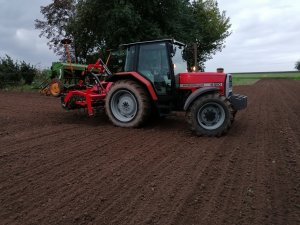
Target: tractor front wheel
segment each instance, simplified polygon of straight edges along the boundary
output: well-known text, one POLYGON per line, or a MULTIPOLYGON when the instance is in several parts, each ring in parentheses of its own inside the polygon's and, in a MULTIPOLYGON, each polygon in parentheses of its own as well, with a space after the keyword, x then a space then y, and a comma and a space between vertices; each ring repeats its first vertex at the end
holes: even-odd
POLYGON ((151 111, 151 103, 149 95, 145 89, 139 84, 131 80, 121 80, 114 83, 107 95, 106 100, 105 107, 107 115, 114 125, 121 127, 139 127, 143 125, 148 119, 150 115, 151 111))
POLYGON ((233 110, 231 105, 229 101, 225 97, 220 95, 216 93, 217 94, 208 94, 197 99, 192 105, 187 112, 186 116, 191 128, 191 130, 195 132, 198 136, 220 136, 224 134, 228 131, 231 126, 233 119, 233 110))

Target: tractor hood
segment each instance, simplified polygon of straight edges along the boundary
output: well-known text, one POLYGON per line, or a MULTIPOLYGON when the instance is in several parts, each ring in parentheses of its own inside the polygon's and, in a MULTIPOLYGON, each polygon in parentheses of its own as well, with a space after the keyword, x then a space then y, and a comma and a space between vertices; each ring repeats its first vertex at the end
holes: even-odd
POLYGON ((176 81, 177 86, 181 89, 192 89, 196 88, 197 89, 203 87, 219 87, 217 88, 223 89, 225 84, 226 75, 225 73, 209 72, 191 72, 189 73, 182 73, 178 74, 176 81))

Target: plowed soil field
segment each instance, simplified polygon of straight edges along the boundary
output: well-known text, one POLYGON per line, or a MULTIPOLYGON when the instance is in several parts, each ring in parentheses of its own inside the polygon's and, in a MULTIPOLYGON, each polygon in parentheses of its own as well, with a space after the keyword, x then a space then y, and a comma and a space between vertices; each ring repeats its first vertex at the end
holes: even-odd
POLYGON ((248 95, 248 108, 238 113, 229 134, 220 138, 197 137, 190 133, 184 119, 184 114, 179 113, 163 120, 155 121, 142 129, 126 129, 114 127, 102 112, 93 118, 88 118, 84 112, 64 111, 60 106, 59 99, 31 93, 0 92, 0 224, 40 225, 45 224, 74 225, 79 224, 126 225, 158 224, 163 225, 224 224, 258 225, 267 224, 285 225, 300 224, 300 81, 278 80, 261 80, 253 86, 235 86, 235 92, 248 95))

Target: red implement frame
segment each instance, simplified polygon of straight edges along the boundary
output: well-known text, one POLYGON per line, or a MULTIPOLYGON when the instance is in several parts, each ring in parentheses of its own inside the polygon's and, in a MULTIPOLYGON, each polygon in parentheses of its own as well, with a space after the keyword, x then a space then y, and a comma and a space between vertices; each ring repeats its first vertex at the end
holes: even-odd
POLYGON ((70 101, 71 97, 75 95, 84 97, 85 100, 80 100, 75 102, 75 104, 82 107, 87 108, 89 116, 93 116, 94 115, 93 108, 93 103, 97 101, 104 101, 108 91, 112 84, 111 82, 102 82, 101 85, 106 88, 104 89, 100 88, 102 87, 97 88, 96 85, 92 87, 88 87, 84 90, 75 90, 69 91, 65 97, 64 98, 64 102, 65 104, 70 101), (100 94, 99 92, 100 89, 100 94))
POLYGON ((87 70, 83 73, 83 79, 87 73, 91 73, 93 76, 96 82, 97 83, 92 86, 85 86, 85 89, 81 90, 84 85, 84 79, 79 81, 77 85, 79 90, 67 90, 64 96, 63 101, 63 105, 66 107, 73 96, 80 96, 84 98, 78 98, 83 100, 77 100, 74 102, 77 107, 78 105, 78 108, 87 108, 89 116, 93 116, 94 114, 93 107, 93 103, 102 101, 104 103, 107 93, 113 83, 111 82, 100 81, 97 77, 97 74, 93 74, 93 72, 91 72, 96 70, 98 74, 103 74, 106 72, 107 68, 103 63, 101 59, 98 59, 96 63, 94 64, 90 64, 87 66, 87 70))

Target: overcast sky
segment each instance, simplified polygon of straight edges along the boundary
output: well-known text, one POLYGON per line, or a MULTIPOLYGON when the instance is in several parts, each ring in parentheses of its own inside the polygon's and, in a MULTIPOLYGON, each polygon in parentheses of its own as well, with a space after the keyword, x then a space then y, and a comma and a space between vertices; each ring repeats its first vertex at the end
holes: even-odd
MULTIPOLYGON (((226 39, 226 46, 222 52, 218 52, 213 58, 206 63, 206 71, 213 71, 218 67, 224 67, 227 72, 268 71, 279 71, 294 70, 295 61, 300 60, 300 2, 293 0, 254 0, 250 1, 240 0, 218 0, 219 8, 226 11, 227 16, 231 17, 232 31, 232 35, 226 39)), ((46 44, 47 40, 39 37, 39 31, 34 29, 34 19, 41 18, 40 10, 40 6, 49 4, 52 0, 0 0, 0 56, 2 57, 7 54, 15 59, 26 61, 41 68, 49 67, 52 61, 56 61, 58 59, 46 44)))
POLYGON ((300 60, 300 2, 295 0, 253 0, 249 1, 243 0, 218 0, 220 10, 225 10, 227 15, 231 18, 231 26, 232 33, 230 37, 226 39, 226 46, 222 52, 218 52, 212 59, 206 63, 206 70, 213 70, 218 67, 224 67, 226 71, 230 72, 269 71, 287 71, 294 70, 295 61, 300 60))

